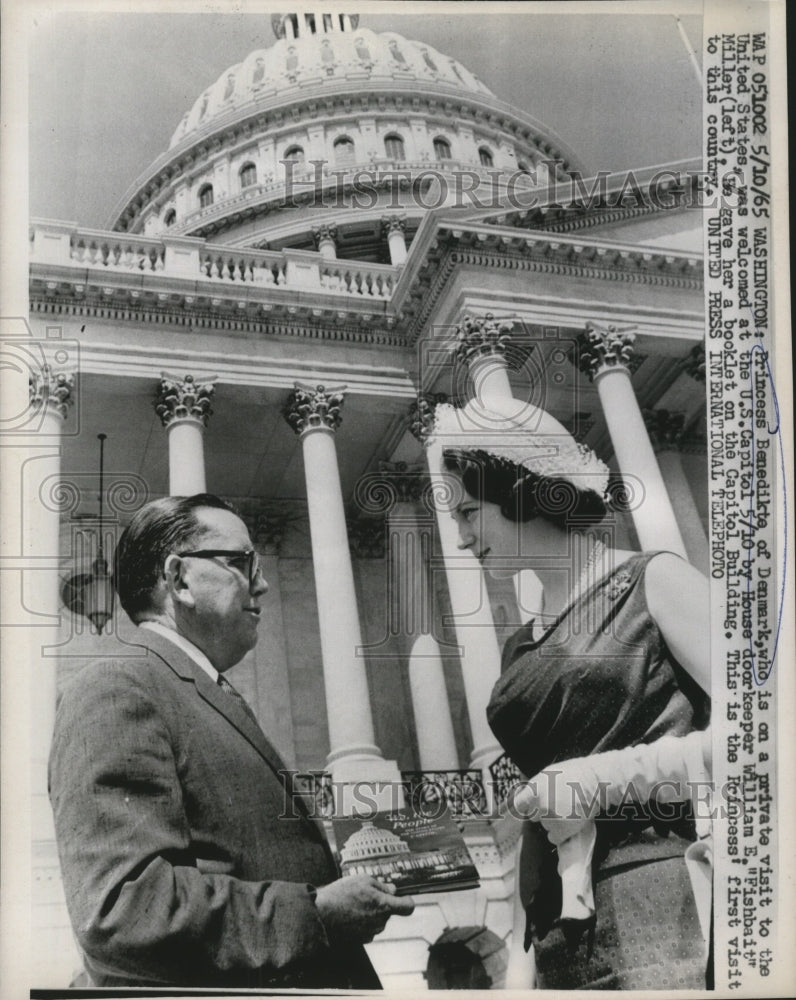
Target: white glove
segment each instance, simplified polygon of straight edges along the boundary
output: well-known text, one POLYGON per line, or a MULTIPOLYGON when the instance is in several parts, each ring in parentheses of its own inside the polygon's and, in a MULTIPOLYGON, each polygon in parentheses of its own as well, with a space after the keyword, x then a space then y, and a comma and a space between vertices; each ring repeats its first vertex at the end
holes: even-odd
POLYGON ((703 761, 709 754, 709 732, 694 732, 685 737, 663 737, 656 742, 569 760, 550 766, 514 791, 512 805, 515 813, 541 823, 549 839, 558 849, 558 871, 562 881, 562 919, 586 920, 594 913, 591 866, 596 837, 595 816, 601 811, 619 806, 628 801, 665 803, 692 800, 699 789, 697 783, 706 781, 708 776, 703 761))

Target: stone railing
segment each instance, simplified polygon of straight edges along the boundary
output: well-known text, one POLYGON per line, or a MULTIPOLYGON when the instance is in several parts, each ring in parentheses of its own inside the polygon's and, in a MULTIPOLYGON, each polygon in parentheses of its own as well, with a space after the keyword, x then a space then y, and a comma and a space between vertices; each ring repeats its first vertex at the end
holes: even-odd
POLYGON ((62 278, 64 268, 80 269, 82 283, 86 270, 111 275, 150 273, 183 280, 204 281, 226 286, 240 285, 281 288, 363 299, 388 301, 392 295, 401 269, 395 266, 329 259, 316 252, 292 250, 273 251, 237 249, 195 238, 164 235, 155 238, 85 229, 59 223, 33 222, 30 233, 31 263, 44 268, 57 267, 62 278))
POLYGON ((352 295, 390 299, 398 276, 397 268, 391 266, 363 265, 348 261, 342 260, 322 264, 320 268, 320 278, 322 287, 329 291, 342 292, 352 295))
POLYGON ((234 250, 219 246, 207 246, 199 251, 199 268, 201 276, 226 281, 281 286, 288 284, 287 271, 287 261, 284 255, 278 252, 234 250))
MULTIPOLYGON (((405 806, 419 812, 427 812, 445 801, 452 817, 458 821, 490 818, 490 804, 482 772, 477 769, 434 771, 409 771, 401 772, 405 806)), ((329 819, 335 815, 335 803, 334 788, 331 775, 323 771, 298 772, 292 775, 294 794, 301 795, 316 818, 329 819)), ((499 805, 504 799, 496 800, 491 807, 499 805)))
POLYGON ((70 244, 69 260, 86 267, 101 267, 132 271, 164 271, 166 248, 157 241, 135 237, 120 239, 111 234, 101 235, 85 233, 77 234, 70 244))
POLYGON ((423 771, 402 772, 406 803, 416 811, 423 812, 444 798, 451 814, 456 820, 486 818, 488 814, 488 801, 481 771, 476 769, 465 770, 423 771))
POLYGON ((500 808, 507 800, 512 788, 516 785, 526 780, 522 773, 506 754, 502 754, 488 768, 491 779, 495 807, 500 808))

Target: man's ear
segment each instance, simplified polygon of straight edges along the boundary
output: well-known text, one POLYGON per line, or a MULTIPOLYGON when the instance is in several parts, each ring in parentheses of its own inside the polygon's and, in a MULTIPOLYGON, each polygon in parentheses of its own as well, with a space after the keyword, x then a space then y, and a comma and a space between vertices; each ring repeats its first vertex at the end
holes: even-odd
POLYGON ((163 571, 163 579, 167 593, 171 595, 173 601, 185 607, 195 607, 195 602, 187 576, 187 565, 177 554, 172 554, 167 557, 163 571))

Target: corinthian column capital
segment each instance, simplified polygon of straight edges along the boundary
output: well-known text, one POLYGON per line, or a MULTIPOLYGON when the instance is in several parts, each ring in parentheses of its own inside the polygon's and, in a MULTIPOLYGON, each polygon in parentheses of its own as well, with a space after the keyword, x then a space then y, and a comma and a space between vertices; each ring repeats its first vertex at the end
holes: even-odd
POLYGON ((482 316, 474 316, 468 315, 463 318, 461 325, 456 328, 455 341, 455 352, 458 359, 463 362, 470 362, 477 358, 497 355, 504 356, 511 339, 512 324, 504 320, 496 320, 490 312, 482 316))
POLYGON ((672 412, 666 409, 657 410, 643 410, 643 416, 654 451, 679 451, 684 435, 685 413, 672 412))
POLYGON ((409 466, 406 462, 401 461, 397 462, 379 462, 379 475, 383 477, 384 482, 391 487, 395 494, 396 501, 402 503, 412 503, 420 501, 427 492, 429 487, 429 477, 427 469, 424 465, 416 466, 409 466))
POLYGON ((331 241, 331 243, 336 244, 337 238, 337 227, 333 225, 325 223, 312 228, 312 235, 317 249, 325 241, 331 241))
POLYGON ((406 228, 406 217, 402 215, 386 215, 381 217, 382 232, 387 236, 396 232, 403 234, 406 228))
POLYGON ((163 372, 155 400, 155 409, 165 428, 177 421, 193 421, 205 427, 212 413, 211 402, 215 389, 216 376, 195 377, 189 374, 182 377, 163 372))
POLYGON ((691 377, 698 382, 705 383, 706 379, 705 370, 706 357, 704 343, 698 342, 691 350, 683 363, 683 370, 691 377))
POLYGON ((314 386, 296 382, 294 392, 291 393, 283 413, 286 420, 296 433, 301 436, 312 430, 322 429, 334 431, 343 423, 341 414, 346 386, 326 387, 322 385, 314 386))
POLYGON ((68 414, 69 406, 74 403, 74 374, 62 371, 56 373, 49 365, 44 364, 29 376, 29 398, 31 407, 51 412, 65 419, 68 414))
POLYGON ((612 325, 602 326, 589 322, 578 338, 578 368, 592 380, 606 370, 622 367, 628 369, 632 358, 636 333, 628 328, 621 330, 612 325))
POLYGON ((448 402, 447 394, 419 394, 416 401, 410 408, 410 419, 409 430, 416 439, 424 445, 433 429, 435 408, 440 403, 448 402))

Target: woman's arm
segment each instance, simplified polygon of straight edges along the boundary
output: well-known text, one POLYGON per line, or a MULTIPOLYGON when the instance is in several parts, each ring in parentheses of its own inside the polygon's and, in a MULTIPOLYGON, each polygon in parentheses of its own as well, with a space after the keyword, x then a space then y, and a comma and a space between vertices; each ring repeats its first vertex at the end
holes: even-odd
POLYGON ((647 606, 667 645, 676 659, 704 691, 709 694, 711 689, 709 648, 710 626, 709 582, 698 570, 674 554, 662 553, 650 561, 645 571, 645 583, 647 606))

